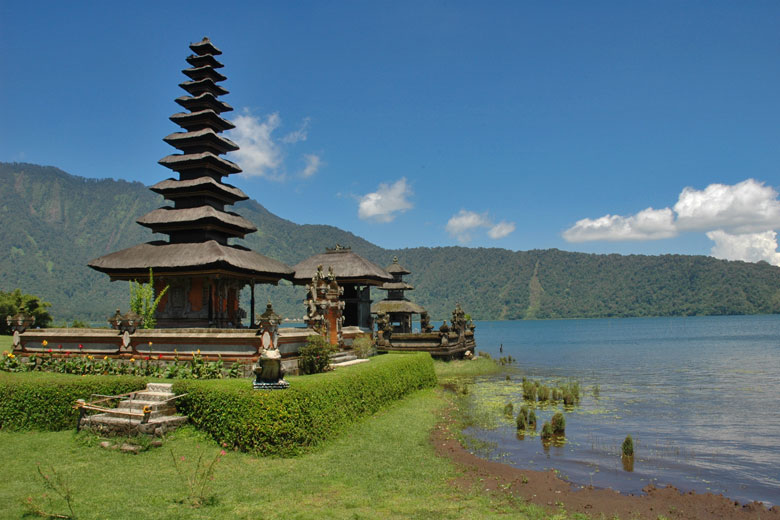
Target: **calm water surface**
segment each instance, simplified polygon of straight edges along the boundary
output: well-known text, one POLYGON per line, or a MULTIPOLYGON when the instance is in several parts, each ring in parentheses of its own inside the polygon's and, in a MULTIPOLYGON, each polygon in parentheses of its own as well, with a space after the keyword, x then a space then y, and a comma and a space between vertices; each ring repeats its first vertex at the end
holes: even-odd
MULTIPOLYGON (((637 493, 650 483, 660 486, 671 484, 683 490, 720 493, 740 501, 760 500, 772 504, 780 504, 780 316, 761 316, 619 319, 507 322, 479 322, 476 331, 479 350, 516 358, 517 371, 508 382, 504 375, 479 378, 468 398, 468 404, 480 418, 479 425, 465 429, 474 452, 522 468, 559 470, 561 476, 576 484, 610 488, 637 493), (579 381, 583 388, 582 401, 566 413, 566 444, 545 449, 537 435, 518 439, 514 423, 500 412, 506 402, 513 402, 516 412, 522 403, 521 375, 549 382, 569 379, 579 381), (623 470, 619 448, 627 433, 634 437, 636 454, 633 472, 623 470)), ((538 410, 539 426, 553 414, 553 409, 538 410)))

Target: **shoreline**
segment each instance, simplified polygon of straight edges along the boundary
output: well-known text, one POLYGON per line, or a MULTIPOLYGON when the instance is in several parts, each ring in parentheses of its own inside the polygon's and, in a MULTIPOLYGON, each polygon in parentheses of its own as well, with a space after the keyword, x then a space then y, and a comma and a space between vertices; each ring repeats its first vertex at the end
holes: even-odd
POLYGON ((743 505, 722 495, 707 493, 683 492, 672 486, 657 488, 651 485, 644 488, 642 495, 623 494, 612 489, 599 489, 588 486, 577 486, 558 477, 553 470, 544 471, 521 469, 498 462, 485 460, 470 453, 459 442, 451 430, 453 423, 449 410, 443 421, 436 425, 430 434, 430 441, 437 455, 449 459, 463 470, 462 475, 451 484, 466 491, 478 485, 487 491, 495 493, 506 493, 536 505, 570 513, 581 513, 593 516, 603 515, 609 517, 616 515, 623 519, 632 518, 655 520, 661 517, 694 519, 705 518, 734 519, 780 519, 780 507, 775 505, 768 509, 762 502, 751 502, 743 505))

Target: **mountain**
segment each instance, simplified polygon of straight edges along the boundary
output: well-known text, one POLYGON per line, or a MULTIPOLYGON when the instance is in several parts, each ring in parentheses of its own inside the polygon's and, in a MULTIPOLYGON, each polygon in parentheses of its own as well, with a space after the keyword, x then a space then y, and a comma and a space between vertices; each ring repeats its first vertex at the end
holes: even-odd
MULTIPOLYGON (((514 251, 495 248, 440 247, 387 250, 334 226, 297 224, 274 215, 254 200, 238 203, 234 210, 255 224, 259 231, 248 236, 243 245, 291 265, 338 243, 351 246, 357 253, 385 267, 395 255, 413 273, 405 278, 416 288, 408 296, 428 309, 435 319, 447 318, 457 301, 476 319, 512 319, 780 313, 780 268, 768 264, 725 261, 703 256, 673 255, 595 255, 554 250, 514 251)), ((79 319, 100 323, 117 308, 128 309, 128 285, 124 282, 110 282, 106 276, 87 267, 88 261, 104 254, 160 237, 134 222, 137 218, 165 202, 138 182, 108 179, 95 180, 71 175, 53 167, 21 163, 0 163, 0 290, 9 291, 18 288, 51 302, 55 321, 79 319)), ((303 316, 303 289, 284 284, 277 287, 257 285, 257 310, 270 298, 277 312, 288 318, 303 316)), ((382 299, 384 291, 373 290, 373 299, 382 299)))

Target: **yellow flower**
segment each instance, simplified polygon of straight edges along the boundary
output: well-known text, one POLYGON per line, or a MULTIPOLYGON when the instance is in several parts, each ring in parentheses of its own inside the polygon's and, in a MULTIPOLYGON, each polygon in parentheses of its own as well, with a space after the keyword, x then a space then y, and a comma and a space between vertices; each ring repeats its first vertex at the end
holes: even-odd
POLYGON ((131 358, 130 361, 132 363, 136 362, 135 361, 135 358, 131 358))
POLYGON ((199 348, 197 351, 198 356, 199 355, 200 355, 201 352, 199 348))
POLYGON ((42 342, 42 344, 45 348, 48 344, 47 339, 46 341, 45 338, 42 342))
POLYGON ((92 355, 88 355, 87 358, 89 360, 93 360, 93 356, 92 355))
POLYGON ((108 357, 106 354, 103 359, 103 360, 107 360, 108 358, 108 357))
POLYGON ((150 347, 154 344, 152 343, 154 342, 150 341, 148 343, 150 347))
POLYGON ((9 353, 8 356, 8 357, 12 359, 16 357, 14 355, 13 353, 9 353))

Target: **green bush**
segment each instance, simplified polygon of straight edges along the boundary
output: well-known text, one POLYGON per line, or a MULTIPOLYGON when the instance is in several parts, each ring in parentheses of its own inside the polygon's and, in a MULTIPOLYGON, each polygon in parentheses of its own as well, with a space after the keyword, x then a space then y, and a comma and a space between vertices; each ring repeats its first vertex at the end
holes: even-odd
POLYGON ((552 429, 554 434, 559 435, 563 435, 565 432, 565 418, 562 412, 556 412, 551 419, 551 423, 552 429))
POLYGON ((323 372, 328 368, 330 354, 334 351, 334 347, 329 344, 326 338, 318 335, 312 335, 307 338, 307 344, 299 349, 299 368, 302 374, 315 374, 323 372))
POLYGON ((529 412, 528 417, 528 429, 535 431, 537 426, 537 418, 534 410, 532 408, 529 412))
POLYGON ((551 394, 550 388, 544 385, 539 387, 537 392, 539 401, 544 402, 550 400, 551 394))
POLYGON ((510 419, 513 415, 513 409, 514 411, 513 403, 509 402, 505 404, 503 411, 505 416, 510 417, 510 419))
POLYGON ((622 452, 623 456, 628 457, 634 457, 634 444, 631 436, 628 434, 622 444, 622 452))
POLYGON ((547 420, 543 425, 542 427, 540 436, 543 441, 547 441, 551 439, 553 436, 553 430, 552 426, 549 421, 548 423, 547 420))
POLYGON ((146 384, 143 378, 128 376, 82 376, 42 373, 0 373, 0 430, 21 430, 32 429, 56 431, 75 427, 79 413, 72 407, 78 398, 88 400, 92 394, 115 395, 127 393, 144 388, 146 384))
POLYGON ((372 339, 369 334, 364 334, 356 337, 353 341, 351 346, 355 354, 358 358, 365 359, 375 354, 376 350, 372 339))
POLYGON ((178 412, 188 415, 192 424, 211 435, 215 440, 241 450, 267 455, 291 456, 301 453, 325 440, 334 436, 348 424, 370 414, 418 389, 433 387, 436 383, 433 361, 428 353, 389 354, 372 358, 371 362, 322 374, 290 378, 290 388, 286 390, 267 391, 253 390, 248 380, 179 381, 174 383, 173 390, 176 394, 188 394, 177 402, 178 412))

